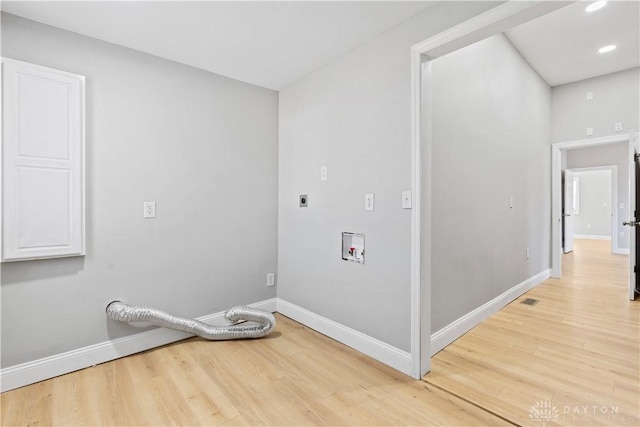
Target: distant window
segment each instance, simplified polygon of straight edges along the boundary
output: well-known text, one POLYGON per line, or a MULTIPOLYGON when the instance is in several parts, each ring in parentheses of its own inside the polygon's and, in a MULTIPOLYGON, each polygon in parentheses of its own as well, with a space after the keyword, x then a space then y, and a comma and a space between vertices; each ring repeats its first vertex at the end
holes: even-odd
POLYGON ((573 178, 573 214, 576 215, 580 214, 580 182, 579 177, 575 176, 573 178))

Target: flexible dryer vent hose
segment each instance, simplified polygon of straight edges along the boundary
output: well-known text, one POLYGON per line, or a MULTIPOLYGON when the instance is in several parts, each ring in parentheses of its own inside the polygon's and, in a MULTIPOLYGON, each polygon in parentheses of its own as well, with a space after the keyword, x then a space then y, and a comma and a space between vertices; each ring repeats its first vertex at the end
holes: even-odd
POLYGON ((123 322, 147 322, 160 326, 197 335, 208 340, 226 340, 252 338, 259 338, 268 334, 275 326, 275 318, 272 313, 264 310, 243 306, 236 306, 225 312, 224 317, 232 324, 225 326, 213 326, 194 319, 183 318, 153 308, 130 306, 119 301, 113 301, 106 307, 107 315, 112 319, 123 322))

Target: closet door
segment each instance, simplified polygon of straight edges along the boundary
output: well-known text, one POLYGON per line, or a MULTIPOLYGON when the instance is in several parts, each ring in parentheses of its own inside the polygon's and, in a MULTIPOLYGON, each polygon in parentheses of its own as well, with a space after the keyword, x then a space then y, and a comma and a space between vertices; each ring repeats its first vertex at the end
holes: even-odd
POLYGON ((3 122, 2 137, 2 261, 8 261, 84 255, 85 250, 84 189, 84 77, 28 63, 2 58, 2 112, 3 122))

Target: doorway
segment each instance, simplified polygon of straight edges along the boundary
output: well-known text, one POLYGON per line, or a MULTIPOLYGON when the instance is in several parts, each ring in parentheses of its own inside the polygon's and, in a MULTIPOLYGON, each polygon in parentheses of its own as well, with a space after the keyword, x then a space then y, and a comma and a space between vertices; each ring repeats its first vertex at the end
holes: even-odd
MULTIPOLYGON (((618 162, 616 175, 618 186, 618 199, 612 203, 618 208, 612 210, 616 217, 612 219, 612 242, 615 236, 614 253, 624 254, 628 252, 631 256, 629 260, 634 260, 635 248, 635 234, 621 224, 633 216, 633 209, 636 205, 635 196, 635 179, 629 179, 635 175, 633 161, 636 150, 637 133, 625 134, 589 139, 556 143, 552 144, 552 258, 551 263, 552 277, 561 278, 563 245, 562 238, 562 185, 561 180, 562 170, 576 165, 576 163, 568 163, 567 152, 574 150, 596 148, 602 153, 613 147, 618 147, 622 152, 624 158, 618 162), (621 243, 624 237, 628 238, 628 244, 621 243), (621 238, 619 233, 627 231, 626 235, 621 238), (629 183, 627 188, 621 183, 629 183)), ((635 263, 631 261, 629 271, 629 281, 635 283, 635 274, 633 270, 635 263)), ((600 156, 590 155, 596 163, 600 156)), ((633 291, 630 289, 630 299, 633 299, 633 291)), ((590 167, 596 167, 597 163, 590 167)))
MULTIPOLYGON (((571 244, 567 245, 568 233, 575 239, 602 240, 609 241, 610 253, 617 254, 629 254, 628 237, 622 227, 619 217, 628 218, 628 205, 626 201, 618 203, 619 194, 618 187, 618 164, 592 167, 567 167, 566 172, 570 172, 571 178, 569 183, 565 175, 563 189, 567 186, 571 187, 571 197, 567 198, 566 190, 563 199, 563 218, 571 217, 573 228, 567 233, 566 221, 563 233, 563 252, 568 254, 571 244)), ((572 151, 564 153, 566 157, 571 157, 572 151)), ((625 199, 624 194, 621 200, 625 199)))
MULTIPOLYGON (((495 8, 486 13, 448 30, 412 47, 412 188, 416 207, 412 213, 411 338, 411 375, 417 378, 429 371, 431 350, 431 250, 432 231, 430 221, 422 221, 422 218, 432 218, 432 153, 431 128, 432 111, 431 100, 433 87, 429 83, 432 71, 431 61, 442 56, 507 29, 529 21, 565 6, 556 2, 541 2, 534 4, 511 1, 495 8), (423 87, 422 78, 427 80, 423 87)), ((571 148, 571 143, 565 146, 557 146, 552 149, 552 163, 553 195, 551 221, 552 233, 551 237, 552 263, 555 277, 560 275, 561 235, 560 190, 555 184, 559 183, 562 167, 560 149, 571 148)), ((593 137, 587 144, 609 143, 606 138, 593 137)), ((513 206, 513 202, 507 197, 507 206, 513 206)))

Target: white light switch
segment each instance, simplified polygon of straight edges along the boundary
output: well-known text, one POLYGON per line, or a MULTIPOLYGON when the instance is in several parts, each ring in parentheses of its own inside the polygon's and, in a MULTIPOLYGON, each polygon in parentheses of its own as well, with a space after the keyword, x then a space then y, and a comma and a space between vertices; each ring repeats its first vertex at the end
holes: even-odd
POLYGON ((411 209, 412 207, 412 196, 411 191, 403 191, 402 194, 402 209, 411 209))
POLYGON ((156 218, 156 202, 154 201, 152 202, 144 202, 143 207, 144 208, 143 215, 144 218, 156 218))
POLYGON ((374 209, 374 195, 373 193, 369 193, 365 195, 365 211, 373 211, 374 209))
POLYGON ((321 167, 320 174, 320 180, 323 181, 327 181, 328 177, 328 167, 325 165, 321 167))
POLYGON ((586 93, 586 100, 593 100, 593 92, 589 91, 587 92, 586 93))

